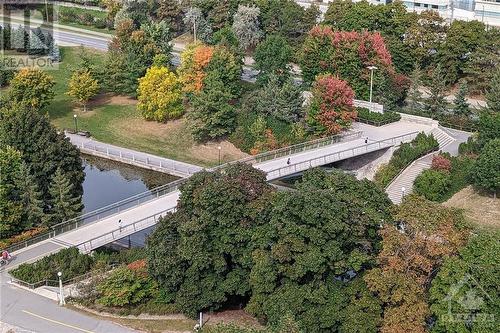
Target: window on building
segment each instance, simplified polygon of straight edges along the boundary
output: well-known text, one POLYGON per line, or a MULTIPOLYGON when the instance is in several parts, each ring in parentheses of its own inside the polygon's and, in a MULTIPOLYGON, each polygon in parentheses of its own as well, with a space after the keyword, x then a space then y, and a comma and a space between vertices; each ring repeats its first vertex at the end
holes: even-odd
POLYGON ((432 5, 433 10, 434 9, 438 9, 438 5, 432 5))

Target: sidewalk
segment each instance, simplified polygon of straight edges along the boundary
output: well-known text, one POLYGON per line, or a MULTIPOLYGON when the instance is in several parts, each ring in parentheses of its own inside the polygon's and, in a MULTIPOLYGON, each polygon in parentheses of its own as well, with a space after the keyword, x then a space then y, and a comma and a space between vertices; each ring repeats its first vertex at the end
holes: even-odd
POLYGON ((125 148, 97 141, 93 139, 66 132, 66 137, 68 137, 73 144, 79 148, 81 152, 87 154, 105 158, 132 165, 173 175, 185 178, 203 169, 203 167, 162 157, 125 148))

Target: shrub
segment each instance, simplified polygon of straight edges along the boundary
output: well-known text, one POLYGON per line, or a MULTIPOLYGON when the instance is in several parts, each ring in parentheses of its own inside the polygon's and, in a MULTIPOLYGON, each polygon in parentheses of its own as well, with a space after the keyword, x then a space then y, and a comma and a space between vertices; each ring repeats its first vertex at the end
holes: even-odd
POLYGON ((385 187, 396 177, 398 173, 409 165, 413 161, 439 148, 439 144, 432 134, 429 136, 423 133, 419 133, 416 138, 409 143, 403 143, 394 153, 387 166, 380 168, 375 175, 374 179, 380 186, 385 187))
POLYGON ((451 168, 451 161, 447 158, 444 156, 440 154, 441 155, 435 155, 432 160, 432 164, 431 167, 433 170, 450 172, 451 168))
POLYGON ((52 280, 58 280, 57 272, 61 271, 63 274, 63 280, 68 280, 84 274, 90 270, 94 262, 93 258, 85 254, 81 254, 77 248, 68 248, 46 257, 34 263, 26 264, 22 264, 17 268, 11 271, 11 275, 18 279, 28 283, 36 283, 47 279, 52 280))
POLYGON ((399 121, 401 118, 401 114, 394 112, 386 112, 382 113, 374 112, 369 111, 367 108, 356 108, 357 112, 357 121, 366 123, 377 126, 381 126, 390 123, 399 121))
POLYGON ((97 298, 97 302, 105 306, 123 306, 140 304, 145 302, 153 297, 157 291, 157 285, 148 275, 145 268, 139 269, 134 269, 124 266, 112 271, 109 276, 96 286, 97 290, 101 293, 101 297, 97 298))
POLYGON ((439 201, 447 192, 451 185, 450 175, 443 171, 429 169, 424 171, 414 180, 414 189, 415 193, 423 196, 427 199, 433 201, 439 201))

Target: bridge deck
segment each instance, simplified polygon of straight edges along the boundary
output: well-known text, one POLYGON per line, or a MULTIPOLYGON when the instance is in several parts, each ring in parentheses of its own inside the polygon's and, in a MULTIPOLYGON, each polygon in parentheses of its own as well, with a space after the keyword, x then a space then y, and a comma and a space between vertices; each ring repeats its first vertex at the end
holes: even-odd
MULTIPOLYGON (((20 260, 15 260, 9 265, 9 269, 23 262, 42 256, 59 250, 70 245, 77 246, 84 252, 86 252, 154 225, 160 215, 165 215, 167 211, 175 210, 176 204, 180 193, 177 190, 152 200, 145 203, 62 234, 14 253, 20 260), (122 229, 120 230, 117 222, 122 219, 122 229), (53 245, 42 245, 48 243, 53 245)), ((256 164, 253 166, 268 173, 268 180, 275 179, 301 171, 313 166, 317 166, 387 148, 402 141, 406 142, 411 141, 418 131, 430 132, 431 127, 426 125, 414 123, 410 126, 401 122, 378 128, 368 127, 361 124, 356 124, 357 129, 362 129, 370 139, 367 145, 365 141, 365 137, 346 142, 342 142, 256 164), (391 141, 395 133, 406 135, 391 141), (289 157, 291 164, 286 164, 289 157), (388 140, 381 143, 381 139, 388 140)))

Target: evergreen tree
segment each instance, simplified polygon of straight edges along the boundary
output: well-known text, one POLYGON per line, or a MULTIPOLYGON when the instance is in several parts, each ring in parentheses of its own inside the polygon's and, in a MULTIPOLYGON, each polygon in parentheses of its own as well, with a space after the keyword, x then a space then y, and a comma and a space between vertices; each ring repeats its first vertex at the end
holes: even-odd
POLYGON ((15 182, 21 163, 21 153, 11 147, 7 146, 2 149, 0 144, 0 239, 7 238, 23 229, 22 224, 22 207, 17 199, 16 194, 17 190, 15 182))
POLYGON ((213 30, 209 22, 205 18, 201 10, 196 7, 192 7, 186 14, 183 20, 184 24, 192 31, 196 38, 207 44, 211 42, 213 30))
POLYGON ((233 17, 233 23, 232 28, 239 41, 240 46, 245 50, 257 45, 263 34, 260 28, 259 19, 260 11, 259 7, 253 6, 249 6, 239 5, 238 10, 233 17))
POLYGON ((454 100, 454 108, 453 110, 456 115, 463 116, 467 116, 467 118, 470 114, 470 112, 469 105, 466 98, 468 91, 467 83, 463 80, 460 84, 459 90, 458 90, 454 100))
POLYGON ((443 71, 441 65, 437 65, 432 74, 432 79, 430 89, 430 96, 426 99, 425 105, 426 111, 433 115, 437 115, 446 111, 445 88, 445 81, 443 71))
POLYGON ((38 28, 31 30, 29 36, 29 43, 28 54, 33 55, 43 55, 47 53, 47 46, 45 42, 45 36, 41 29, 38 26, 38 28))
POLYGON ((49 216, 51 225, 59 223, 77 217, 82 210, 83 206, 81 200, 81 196, 74 196, 73 185, 60 168, 58 168, 52 179, 49 189, 50 197, 51 195, 50 206, 50 214, 49 216))
POLYGON ((35 179, 30 173, 29 168, 26 163, 22 163, 19 169, 19 172, 16 178, 16 186, 19 192, 19 200, 23 208, 23 220, 27 228, 43 224, 45 217, 43 209, 44 204, 42 198, 42 194, 35 179))
POLYGON ((231 133, 235 127, 235 119, 236 115, 234 107, 228 103, 232 100, 232 95, 227 86, 222 81, 216 80, 206 80, 202 91, 194 95, 192 99, 192 111, 188 114, 192 122, 191 127, 194 138, 199 141, 203 141, 211 139, 215 139, 231 133))
POLYGON ((407 99, 407 107, 410 112, 415 113, 421 110, 422 94, 420 90, 419 90, 422 84, 422 73, 420 68, 417 64, 411 75, 410 80, 411 81, 407 99))
POLYGON ((500 112, 500 70, 498 67, 490 83, 490 85, 489 89, 486 94, 486 99, 488 107, 491 111, 498 112, 500 112))
POLYGON ((290 75, 290 68, 289 63, 291 62, 293 55, 293 51, 287 42, 285 38, 279 35, 270 35, 262 42, 257 46, 254 55, 256 68, 260 71, 258 78, 259 82, 263 83, 267 82, 270 74, 275 74, 285 79, 290 75))

